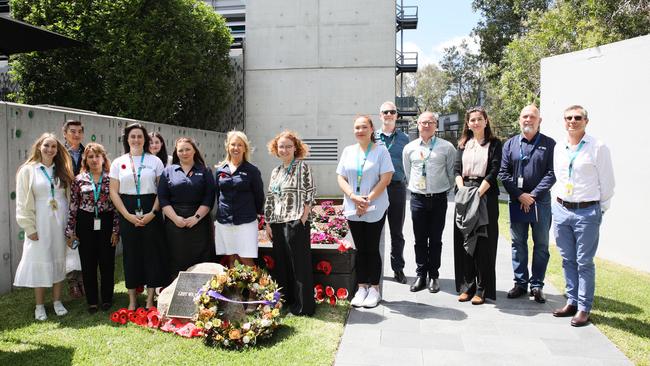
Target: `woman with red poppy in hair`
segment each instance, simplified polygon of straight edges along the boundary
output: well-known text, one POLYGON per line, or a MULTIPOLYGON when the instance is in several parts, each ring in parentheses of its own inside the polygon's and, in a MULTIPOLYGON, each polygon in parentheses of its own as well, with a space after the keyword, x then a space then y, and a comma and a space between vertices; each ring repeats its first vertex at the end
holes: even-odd
POLYGON ((273 243, 273 253, 276 264, 273 274, 281 289, 292 314, 297 315, 313 315, 315 308, 313 293, 313 277, 310 241, 310 223, 309 219, 316 192, 310 168, 302 159, 308 155, 308 146, 301 141, 295 132, 285 130, 268 143, 269 153, 279 158, 283 162, 272 171, 265 203, 266 230, 273 243))
POLYGON ((163 170, 163 163, 159 158, 148 153, 150 138, 144 126, 138 123, 134 123, 125 127, 122 141, 126 153, 113 161, 110 170, 110 198, 120 214, 120 233, 122 240, 125 281, 129 296, 129 310, 134 310, 137 306, 137 296, 136 287, 147 285, 147 308, 154 306, 154 291, 156 287, 166 286, 169 282, 165 241, 163 234, 162 220, 157 197, 157 185, 163 170))

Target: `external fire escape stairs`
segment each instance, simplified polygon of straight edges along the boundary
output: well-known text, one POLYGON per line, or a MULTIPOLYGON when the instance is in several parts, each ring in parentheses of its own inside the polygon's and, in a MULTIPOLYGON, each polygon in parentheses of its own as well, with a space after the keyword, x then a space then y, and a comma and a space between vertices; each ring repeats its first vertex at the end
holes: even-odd
POLYGON ((396 77, 400 77, 400 86, 399 95, 396 95, 395 102, 399 117, 398 126, 407 129, 408 121, 402 118, 416 116, 419 112, 417 103, 417 99, 413 96, 404 96, 404 73, 416 73, 418 69, 418 52, 404 52, 404 30, 408 30, 417 29, 418 19, 418 6, 404 6, 403 0, 401 0, 396 6, 396 33, 399 33, 400 37, 399 49, 396 50, 396 57, 395 61, 396 71, 396 77))

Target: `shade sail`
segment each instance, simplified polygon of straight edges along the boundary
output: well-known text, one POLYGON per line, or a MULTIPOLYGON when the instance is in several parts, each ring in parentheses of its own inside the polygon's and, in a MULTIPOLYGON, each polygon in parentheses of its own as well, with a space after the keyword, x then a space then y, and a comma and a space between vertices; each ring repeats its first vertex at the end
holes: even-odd
POLYGON ((57 48, 76 47, 83 45, 83 43, 57 33, 11 18, 5 13, 0 16, 0 55, 8 56, 12 54, 53 49, 57 48))

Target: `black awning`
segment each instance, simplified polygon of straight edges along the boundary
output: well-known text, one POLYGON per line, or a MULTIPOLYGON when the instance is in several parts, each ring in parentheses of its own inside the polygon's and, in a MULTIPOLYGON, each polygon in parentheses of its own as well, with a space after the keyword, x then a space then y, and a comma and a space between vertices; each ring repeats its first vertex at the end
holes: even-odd
POLYGON ((62 35, 9 17, 8 14, 0 14, 0 55, 8 56, 12 54, 46 50, 58 48, 73 47, 77 47, 83 45, 83 43, 62 35))

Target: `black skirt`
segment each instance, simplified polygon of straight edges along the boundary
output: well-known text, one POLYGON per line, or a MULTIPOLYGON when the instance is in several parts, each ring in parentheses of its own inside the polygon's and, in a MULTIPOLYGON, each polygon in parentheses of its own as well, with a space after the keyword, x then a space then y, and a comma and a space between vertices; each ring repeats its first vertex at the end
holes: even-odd
MULTIPOLYGON (((159 211, 153 220, 143 227, 136 227, 120 215, 120 231, 123 247, 123 258, 126 289, 133 289, 143 285, 152 288, 165 286, 169 284, 169 276, 167 248, 162 227, 162 216, 159 211)), ((128 213, 135 213, 137 206, 137 195, 120 195, 128 213)), ((156 198, 156 194, 140 195, 143 212, 147 213, 151 211, 156 198)))
MULTIPOLYGON (((169 253, 169 260, 172 277, 176 277, 179 271, 184 271, 188 268, 198 263, 215 261, 213 225, 209 213, 199 221, 196 225, 191 228, 180 228, 176 226, 172 220, 165 219, 165 228, 169 253)), ((178 216, 185 218, 193 216, 200 205, 182 205, 176 204, 171 206, 178 216)))

